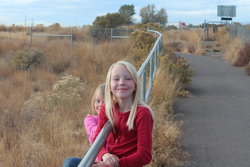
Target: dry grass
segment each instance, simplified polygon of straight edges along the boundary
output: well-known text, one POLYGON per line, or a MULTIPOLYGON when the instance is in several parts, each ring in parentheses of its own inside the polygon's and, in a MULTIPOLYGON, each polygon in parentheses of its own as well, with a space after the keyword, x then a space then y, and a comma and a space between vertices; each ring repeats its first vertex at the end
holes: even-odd
POLYGON ((250 68, 249 69, 250 55, 250 44, 248 43, 244 43, 240 37, 234 38, 236 39, 231 39, 230 35, 226 28, 224 27, 223 26, 217 34, 216 39, 218 43, 225 52, 224 58, 229 61, 232 65, 237 66, 245 67, 247 74, 249 74, 250 68))
POLYGON ((170 167, 177 166, 181 165, 186 156, 186 155, 181 149, 181 145, 179 141, 181 137, 181 128, 182 122, 173 120, 174 113, 172 108, 174 104, 178 94, 181 90, 181 86, 178 77, 173 77, 172 75, 163 64, 161 64, 155 82, 152 94, 154 95, 151 102, 151 106, 155 112, 156 119, 156 123, 155 128, 153 132, 153 160, 150 166, 159 166, 170 167))
POLYGON ((28 40, 29 38, 29 37, 26 32, 0 32, 0 38, 3 39, 19 40, 28 40))
POLYGON ((17 51, 29 47, 29 43, 24 41, 2 40, 0 50, 0 111, 0 142, 1 154, 0 164, 4 166, 14 167, 18 166, 22 167, 33 166, 37 166, 41 167, 46 166, 61 166, 63 159, 69 156, 76 156, 81 157, 88 147, 87 137, 86 137, 82 122, 85 115, 90 112, 89 104, 95 87, 105 79, 105 74, 111 63, 115 62, 128 55, 130 45, 130 41, 118 40, 111 43, 102 43, 98 44, 76 42, 72 48, 68 41, 63 40, 59 41, 51 40, 46 43, 34 42, 32 47, 37 48, 44 52, 45 61, 42 62, 41 68, 25 71, 20 71, 15 69, 12 63, 11 57, 17 51), (88 88, 81 97, 81 101, 76 101, 72 96, 67 94, 58 100, 58 94, 54 93, 53 86, 60 78, 68 73, 78 77, 85 82, 88 88), (39 102, 28 103, 28 108, 26 103, 32 99, 39 102), (40 105, 41 99, 50 99, 40 105))
POLYGON ((224 57, 227 60, 233 64, 237 61, 239 53, 243 46, 243 43, 241 39, 239 38, 235 38, 237 39, 232 40, 229 33, 226 28, 227 27, 220 27, 218 32, 216 33, 215 38, 217 43, 224 52, 225 52, 224 57))
POLYGON ((218 30, 218 31, 215 36, 215 38, 216 42, 220 45, 221 49, 225 51, 226 50, 228 49, 228 44, 230 43, 231 39, 230 35, 227 30, 226 27, 220 27, 218 30))
MULTIPOLYGON (((243 44, 241 39, 240 38, 236 38, 238 39, 233 40, 228 44, 226 49, 224 49, 225 51, 224 58, 229 61, 233 64, 235 64, 236 60, 237 61, 239 53, 242 48, 243 44)), ((223 43, 222 47, 224 45, 223 43)))
POLYGON ((165 32, 164 34, 166 37, 164 41, 168 46, 172 48, 176 51, 186 53, 203 54, 204 52, 201 46, 201 40, 205 39, 201 29, 187 30, 183 29, 185 30, 170 30, 165 32))
MULTIPOLYGON (((131 42, 128 40, 115 40, 111 43, 105 42, 99 44, 95 44, 91 42, 76 42, 72 48, 68 41, 62 40, 52 40, 45 43, 38 42, 34 42, 32 47, 37 48, 44 52, 45 61, 42 62, 41 67, 36 69, 25 71, 16 70, 12 64, 11 57, 16 51, 29 47, 29 43, 24 41, 8 41, 1 41, 0 50, 0 139, 0 166, 17 167, 34 167, 61 166, 64 158, 72 156, 81 157, 88 147, 88 142, 82 122, 85 115, 90 112, 90 99, 96 86, 105 80, 105 74, 112 63, 125 58, 131 50, 131 42), (62 77, 68 74, 75 76, 67 81, 62 77), (55 86, 59 84, 68 83, 69 85, 65 87, 55 86)), ((180 164, 185 154, 180 152, 178 140, 181 134, 180 130, 181 122, 175 122, 172 118, 172 107, 179 89, 178 84, 178 80, 172 80, 170 74, 160 70, 157 77, 156 83, 153 92, 159 96, 153 96, 152 107, 156 112, 157 119, 154 134, 154 159, 150 166, 171 166, 180 164)))
POLYGON ((250 60, 250 43, 245 43, 239 52, 236 60, 233 65, 238 66, 247 66, 249 64, 250 60))

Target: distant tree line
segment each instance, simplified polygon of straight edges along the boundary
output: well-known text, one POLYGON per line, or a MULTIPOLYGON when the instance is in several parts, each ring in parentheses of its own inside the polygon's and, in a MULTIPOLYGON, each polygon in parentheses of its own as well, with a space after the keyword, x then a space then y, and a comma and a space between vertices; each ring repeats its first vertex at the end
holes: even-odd
MULTIPOLYGON (((130 25, 134 24, 133 21, 133 17, 135 14, 135 12, 134 5, 125 5, 121 6, 118 12, 114 13, 107 13, 106 15, 102 16, 97 16, 93 23, 93 26, 96 28, 114 28, 125 25, 130 25)), ((163 8, 158 11, 156 9, 155 5, 146 5, 148 6, 142 8, 140 11, 141 23, 145 24, 148 23, 158 23, 164 26, 166 25, 168 17, 167 14, 166 10, 163 8)))

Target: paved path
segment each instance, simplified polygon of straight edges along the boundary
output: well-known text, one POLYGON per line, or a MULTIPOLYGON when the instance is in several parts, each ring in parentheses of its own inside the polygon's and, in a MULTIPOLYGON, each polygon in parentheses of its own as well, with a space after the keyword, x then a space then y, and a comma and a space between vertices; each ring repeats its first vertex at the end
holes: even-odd
POLYGON ((178 54, 186 59, 190 65, 191 69, 195 70, 196 74, 193 78, 192 84, 189 88, 192 95, 189 97, 178 100, 174 108, 178 119, 184 120, 182 143, 185 145, 185 148, 191 156, 185 164, 184 167, 250 167, 250 76, 247 76, 244 69, 232 66, 224 60, 214 57, 189 55, 178 53, 178 54))

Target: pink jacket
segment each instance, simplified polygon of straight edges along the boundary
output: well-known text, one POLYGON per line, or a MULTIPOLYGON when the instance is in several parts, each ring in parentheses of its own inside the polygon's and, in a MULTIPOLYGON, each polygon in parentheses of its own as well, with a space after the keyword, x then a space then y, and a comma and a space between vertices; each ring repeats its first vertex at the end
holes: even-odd
POLYGON ((84 119, 84 125, 87 133, 88 139, 90 143, 90 145, 92 144, 94 139, 96 130, 98 123, 98 116, 89 115, 89 113, 84 119))

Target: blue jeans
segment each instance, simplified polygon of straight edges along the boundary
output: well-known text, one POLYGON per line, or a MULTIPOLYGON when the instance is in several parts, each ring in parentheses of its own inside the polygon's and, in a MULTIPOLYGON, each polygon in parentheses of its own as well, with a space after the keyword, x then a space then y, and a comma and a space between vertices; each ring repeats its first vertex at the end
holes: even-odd
POLYGON ((83 158, 72 157, 68 157, 70 158, 65 159, 63 165, 63 167, 76 167, 79 165, 77 164, 81 164, 80 163, 82 159, 83 158))

